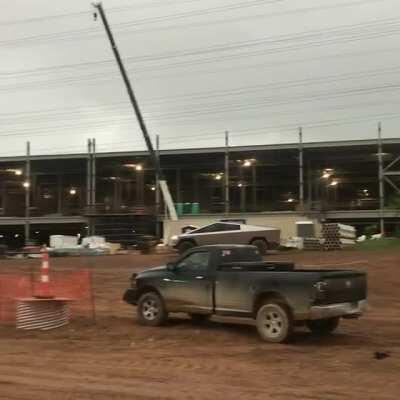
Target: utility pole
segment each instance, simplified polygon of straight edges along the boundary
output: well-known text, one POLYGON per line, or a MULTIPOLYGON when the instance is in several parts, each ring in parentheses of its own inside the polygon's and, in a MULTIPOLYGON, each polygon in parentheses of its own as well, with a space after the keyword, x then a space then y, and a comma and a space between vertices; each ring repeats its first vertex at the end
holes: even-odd
MULTIPOLYGON (((136 98, 128 76, 124 66, 111 30, 109 25, 101 2, 96 1, 92 4, 99 13, 116 60, 122 77, 132 106, 143 135, 150 157, 159 177, 160 188, 163 194, 165 202, 167 206, 171 220, 178 220, 170 191, 159 164, 159 162, 155 152, 144 120, 138 103, 136 98)), ((97 17, 96 11, 94 14, 95 20, 97 17)))
POLYGON ((303 136, 302 129, 300 126, 299 131, 299 201, 300 209, 304 211, 304 172, 303 167, 304 161, 303 156, 304 158, 303 149, 303 136))
POLYGON ((224 182, 225 180, 224 191, 224 195, 225 199, 224 200, 225 205, 224 210, 225 208, 225 214, 228 215, 230 211, 230 206, 229 185, 229 132, 225 130, 225 160, 224 158, 225 165, 224 182))
POLYGON ((378 171, 379 189, 379 207, 380 233, 384 236, 385 234, 384 211, 384 205, 385 201, 384 196, 384 181, 383 158, 382 134, 381 121, 378 124, 378 159, 379 167, 378 171))
POLYGON ((26 169, 24 186, 25 192, 25 245, 27 245, 30 240, 30 194, 31 174, 30 151, 30 144, 29 140, 26 144, 26 169))

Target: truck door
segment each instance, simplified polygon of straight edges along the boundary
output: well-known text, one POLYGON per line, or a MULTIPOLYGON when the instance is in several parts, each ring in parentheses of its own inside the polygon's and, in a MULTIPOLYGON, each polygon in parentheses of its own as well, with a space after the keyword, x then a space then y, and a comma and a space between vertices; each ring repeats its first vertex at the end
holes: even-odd
POLYGON ((177 263, 174 270, 170 272, 168 277, 164 278, 165 288, 165 297, 167 308, 171 311, 179 311, 193 313, 208 313, 212 311, 212 279, 208 273, 208 269, 211 256, 210 252, 199 250, 191 253, 177 263))

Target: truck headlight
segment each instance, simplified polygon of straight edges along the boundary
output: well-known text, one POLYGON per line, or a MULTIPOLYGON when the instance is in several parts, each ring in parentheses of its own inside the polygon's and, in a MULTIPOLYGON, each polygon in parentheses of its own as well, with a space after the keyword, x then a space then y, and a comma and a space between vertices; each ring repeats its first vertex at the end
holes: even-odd
POLYGON ((173 246, 177 243, 178 239, 179 239, 177 235, 173 235, 172 237, 171 235, 170 241, 170 245, 173 246))
POLYGON ((135 273, 133 274, 132 275, 130 279, 131 288, 136 288, 137 286, 137 274, 135 273))

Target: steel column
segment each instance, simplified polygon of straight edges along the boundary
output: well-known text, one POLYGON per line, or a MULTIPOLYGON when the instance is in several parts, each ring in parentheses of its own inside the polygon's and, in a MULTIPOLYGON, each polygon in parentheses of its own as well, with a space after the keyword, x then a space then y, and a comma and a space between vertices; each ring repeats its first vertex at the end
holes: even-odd
POLYGON ((225 133, 225 154, 224 163, 225 167, 224 176, 224 198, 225 196, 224 203, 225 207, 224 208, 225 214, 229 215, 230 209, 230 203, 229 182, 229 133, 227 130, 225 133))
POLYGON ((88 139, 87 144, 88 153, 87 156, 87 160, 86 189, 86 204, 89 208, 91 205, 91 198, 92 192, 91 188, 92 184, 91 175, 92 177, 92 171, 91 152, 92 144, 91 139, 88 139))
POLYGON ((384 193, 384 186, 383 163, 382 140, 382 130, 381 121, 378 124, 378 169, 379 191, 379 211, 380 229, 381 235, 385 235, 384 212, 384 206, 385 202, 384 193))
POLYGON ((92 166, 91 171, 91 203, 94 208, 96 204, 96 139, 92 138, 92 147, 91 162, 92 166))
POLYGON ((25 244, 27 245, 30 240, 30 195, 31 173, 30 150, 30 143, 29 140, 26 144, 26 164, 25 183, 24 187, 25 191, 25 244))
MULTIPOLYGON (((156 212, 157 220, 160 213, 160 197, 159 176, 159 172, 156 168, 155 173, 155 200, 156 212)), ((156 155, 159 165, 160 163, 160 139, 158 133, 156 136, 156 155)))
POLYGON ((257 210, 257 176, 256 165, 252 165, 252 194, 253 208, 253 212, 256 212, 257 210))
POLYGON ((300 126, 299 131, 299 204, 302 210, 304 209, 304 183, 303 156, 303 136, 302 129, 300 126))

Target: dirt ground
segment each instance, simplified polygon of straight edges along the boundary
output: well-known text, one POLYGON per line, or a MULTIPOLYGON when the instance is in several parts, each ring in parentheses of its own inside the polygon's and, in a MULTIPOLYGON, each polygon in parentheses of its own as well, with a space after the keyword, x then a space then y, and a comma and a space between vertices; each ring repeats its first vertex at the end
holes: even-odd
MULTIPOLYGON (((172 319, 167 326, 160 328, 140 327, 134 321, 134 308, 121 302, 121 297, 131 273, 150 266, 160 265, 170 257, 158 255, 147 256, 139 255, 105 257, 52 259, 52 267, 57 270, 87 267, 93 271, 98 323, 94 324, 84 320, 50 332, 21 332, 12 327, 0 326, 0 400, 80 400, 211 399, 311 399, 326 400, 345 399, 398 400, 400 392, 400 252, 366 252, 344 251, 327 253, 292 253, 270 256, 270 259, 293 260, 302 265, 342 268, 347 266, 368 271, 370 311, 360 320, 343 321, 337 333, 328 338, 317 339, 304 330, 299 331, 290 345, 268 344, 260 341, 253 326, 228 323, 214 320, 203 326, 196 326, 183 316, 172 319), (374 358, 374 351, 390 352, 390 357, 379 361, 374 358)), ((0 272, 23 271, 39 263, 35 260, 25 261, 0 261, 0 272)))

